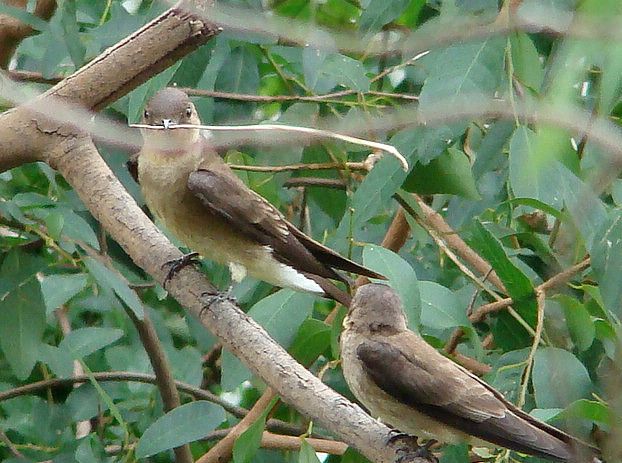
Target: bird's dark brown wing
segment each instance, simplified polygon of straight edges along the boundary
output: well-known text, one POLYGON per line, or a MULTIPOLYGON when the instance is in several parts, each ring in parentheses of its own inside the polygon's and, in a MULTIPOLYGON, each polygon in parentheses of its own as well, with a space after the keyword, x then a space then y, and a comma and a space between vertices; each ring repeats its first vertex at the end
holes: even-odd
POLYGON ((275 258, 299 271, 327 278, 343 280, 343 277, 319 261, 298 239, 290 230, 289 225, 280 212, 260 196, 251 190, 236 177, 219 171, 214 171, 208 168, 202 168, 190 174, 188 181, 188 188, 212 214, 219 216, 231 224, 234 229, 256 243, 270 247, 275 258))
POLYGON ((397 347, 395 342, 367 341, 357 348, 357 355, 371 379, 385 392, 401 402, 430 417, 448 426, 497 445, 518 451, 561 461, 570 461, 573 456, 572 444, 576 442, 572 437, 557 429, 536 420, 518 409, 504 399, 502 395, 481 380, 442 356, 413 333, 402 333, 398 343, 409 347, 402 349, 397 347), (418 354, 413 356, 413 350, 423 350, 418 354))

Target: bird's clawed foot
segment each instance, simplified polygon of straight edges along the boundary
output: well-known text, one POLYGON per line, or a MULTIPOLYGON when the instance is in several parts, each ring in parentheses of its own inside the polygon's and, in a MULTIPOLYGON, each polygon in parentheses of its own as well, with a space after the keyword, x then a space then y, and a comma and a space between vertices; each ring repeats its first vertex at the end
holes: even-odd
POLYGON ((388 445, 400 442, 404 444, 398 447, 397 448, 396 453, 397 457, 395 463, 406 463, 414 461, 417 459, 424 459, 430 462, 438 462, 438 460, 430 450, 430 447, 437 442, 434 440, 429 440, 425 445, 421 446, 418 443, 418 438, 412 435, 400 432, 396 430, 392 430, 388 439, 386 440, 388 445))
POLYGON ((231 294, 232 287, 228 287, 230 288, 225 292, 214 291, 212 292, 206 292, 202 293, 200 299, 203 305, 201 316, 203 311, 208 309, 213 304, 221 302, 229 302, 237 306, 238 302, 236 298, 231 294))
POLYGON ((171 260, 165 263, 162 267, 170 267, 164 281, 163 286, 166 290, 167 285, 170 281, 180 270, 189 265, 199 263, 197 259, 200 253, 194 252, 190 252, 192 253, 185 254, 180 258, 171 260))

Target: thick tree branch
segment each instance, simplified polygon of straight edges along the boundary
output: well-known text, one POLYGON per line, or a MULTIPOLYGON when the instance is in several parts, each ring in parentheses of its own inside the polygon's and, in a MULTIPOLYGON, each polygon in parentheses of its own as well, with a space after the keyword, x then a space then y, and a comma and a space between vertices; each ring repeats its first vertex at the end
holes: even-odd
MULTIPOLYGON (((35 33, 35 29, 31 26, 22 22, 16 18, 9 16, 0 14, 0 69, 7 69, 10 61, 17 47, 22 40, 35 33)), ((38 0, 32 15, 46 21, 50 19, 56 10, 56 0, 38 0)), ((25 9, 28 3, 28 0, 4 0, 4 3, 10 6, 18 8, 25 9)))
POLYGON ((0 172, 24 163, 45 159, 45 152, 54 141, 48 134, 62 133, 67 134, 73 131, 36 113, 54 107, 53 102, 69 103, 95 110, 100 109, 119 98, 192 51, 218 33, 217 28, 178 8, 171 8, 133 34, 107 50, 82 68, 27 104, 5 112, 0 117, 0 172))

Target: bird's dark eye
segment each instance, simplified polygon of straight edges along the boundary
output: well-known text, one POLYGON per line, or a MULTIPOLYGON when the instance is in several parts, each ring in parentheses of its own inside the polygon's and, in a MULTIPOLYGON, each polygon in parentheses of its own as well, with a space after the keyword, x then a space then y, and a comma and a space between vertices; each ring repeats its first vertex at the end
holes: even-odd
POLYGON ((148 110, 145 110, 143 114, 144 118, 147 119, 150 117, 150 114, 148 110))
POLYGON ((193 111, 192 107, 188 107, 185 112, 186 116, 187 118, 188 116, 188 118, 192 116, 192 113, 193 111))

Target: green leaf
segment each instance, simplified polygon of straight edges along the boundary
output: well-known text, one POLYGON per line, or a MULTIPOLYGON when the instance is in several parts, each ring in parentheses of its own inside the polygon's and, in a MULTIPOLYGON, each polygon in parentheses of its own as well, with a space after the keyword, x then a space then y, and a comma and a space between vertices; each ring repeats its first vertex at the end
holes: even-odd
POLYGON ((67 302, 86 287, 87 283, 87 276, 81 273, 79 274, 59 274, 47 275, 41 281, 41 289, 45 304, 47 315, 67 302))
POLYGON ((45 31, 48 27, 48 23, 42 19, 28 12, 24 9, 0 3, 0 14, 10 16, 17 19, 22 22, 30 26, 37 31, 45 31))
POLYGON ((60 348, 63 349, 75 359, 80 359, 114 342, 123 336, 124 332, 120 329, 110 328, 87 327, 74 330, 65 336, 59 345, 60 348))
POLYGON ((215 83, 215 89, 221 91, 226 92, 256 94, 259 86, 259 77, 257 65, 257 59, 248 47, 238 47, 229 54, 221 68, 215 83))
POLYGON ((5 355, 6 360, 17 378, 24 381, 30 374, 35 363, 38 359, 39 350, 45 326, 45 307, 41 293, 40 285, 36 278, 36 272, 43 267, 42 261, 16 249, 6 256, 0 268, 0 346, 5 355))
POLYGON ((59 207, 58 209, 63 215, 64 221, 63 230, 63 234, 74 240, 83 241, 94 249, 99 250, 99 244, 96 233, 93 230, 90 224, 81 216, 69 208, 59 207))
POLYGON ((250 463, 257 451, 260 447, 262 435, 264 430, 268 413, 269 413, 278 399, 275 397, 255 422, 249 426, 247 430, 242 433, 236 440, 233 447, 233 463, 250 463))
POLYGON ((528 277, 511 261, 506 253, 502 244, 478 219, 473 227, 472 242, 475 247, 481 254, 491 265, 505 286, 510 296, 514 301, 516 305, 528 304, 528 307, 535 310, 534 289, 528 277))
POLYGON ((505 47, 505 39, 498 37, 491 37, 481 41, 473 41, 452 45, 444 49, 432 51, 426 61, 431 63, 429 73, 420 93, 420 106, 423 113, 429 108, 433 110, 434 106, 440 101, 447 103, 466 96, 471 99, 475 98, 479 95, 483 97, 491 96, 498 87, 502 73, 505 47), (451 67, 446 65, 452 63, 451 67))
MULTIPOLYGON (((315 296, 305 293, 298 292, 288 289, 283 289, 261 300, 249 310, 248 315, 263 327, 273 339, 287 349, 294 339, 299 328, 303 321, 311 315, 315 296)), ((222 375, 221 386, 226 390, 232 390, 245 380, 250 379, 252 375, 244 365, 228 351, 224 350, 222 358, 222 375)))
POLYGON ((577 419, 586 419, 606 428, 613 424, 614 415, 608 406, 601 402, 585 399, 581 399, 572 403, 563 411, 555 417, 555 420, 570 423, 576 422, 577 419))
POLYGON ((301 437, 301 442, 299 454, 298 459, 298 463, 320 463, 319 459, 314 448, 308 443, 306 439, 301 437))
POLYGON ((421 319, 421 300, 419 292, 419 286, 414 269, 404 260, 400 256, 385 248, 373 245, 367 245, 363 251, 363 260, 365 266, 383 275, 388 278, 388 283, 399 295, 410 326, 413 329, 417 330, 421 319))
POLYGON ((98 283, 104 287, 113 290, 116 295, 132 310, 140 320, 143 316, 143 309, 141 301, 133 290, 129 288, 128 283, 116 273, 109 269, 100 262, 90 257, 84 256, 83 261, 88 270, 98 283))
POLYGON ((515 206, 522 205, 537 209, 551 215, 556 218, 561 220, 563 216, 559 210, 552 207, 536 199, 530 198, 520 198, 516 198, 510 199, 500 204, 500 208, 505 206, 506 204, 510 204, 515 206))
POLYGON ((148 427, 140 438, 136 447, 136 458, 145 458, 168 449, 174 448, 202 438, 221 424, 225 419, 225 414, 222 407, 206 401, 195 401, 176 408, 165 414, 148 427))
POLYGON ((73 373, 73 357, 64 349, 46 344, 40 344, 39 349, 38 360, 47 364, 53 373, 60 378, 69 378, 73 373))
POLYGON ((569 170, 564 166, 558 163, 555 175, 559 189, 569 213, 571 221, 579 231, 583 238, 586 247, 591 253, 594 240, 598 239, 597 234, 599 230, 607 220, 607 214, 606 209, 602 201, 597 197, 592 188, 579 179, 569 170))
POLYGON ((460 444, 450 445, 445 447, 440 460, 439 463, 455 463, 469 461, 469 445, 462 443, 464 444, 460 444))
POLYGON ((458 298, 451 290, 437 283, 430 281, 419 281, 419 289, 421 296, 421 321, 422 325, 441 330, 456 327, 472 327, 466 313, 466 307, 463 306, 458 298))
MULTIPOLYGON (((514 301, 513 307, 516 311, 531 327, 535 327, 537 310, 533 285, 529 279, 508 257, 501 242, 477 219, 473 228, 471 244, 475 250, 479 251, 480 255, 489 262, 505 286, 510 296, 514 301)), ((507 312, 503 312, 497 315, 497 322, 494 327, 493 333, 497 344, 506 350, 518 349, 524 347, 530 343, 530 336, 525 332, 525 328, 507 312)))
POLYGON ((465 153, 455 148, 448 148, 442 155, 432 160, 426 165, 417 165, 411 172, 404 183, 403 188, 410 192, 415 192, 421 194, 434 194, 438 193, 453 194, 474 200, 480 199, 471 170, 471 166, 465 153))
POLYGON ((343 322, 347 314, 348 310, 345 306, 338 306, 337 313, 334 318, 333 323, 331 327, 331 351, 333 358, 338 359, 340 356, 340 334, 343 326, 343 322))
POLYGON ((410 3, 410 0, 386 0, 384 1, 371 1, 363 11, 359 19, 359 29, 361 33, 374 32, 379 30, 386 24, 392 21, 398 17, 410 3))
POLYGON ((300 363, 307 366, 311 363, 323 352, 330 346, 331 334, 331 327, 321 321, 311 318, 309 318, 302 323, 294 340, 289 351, 292 356, 300 363))
POLYGON ((622 214, 616 213, 604 223, 602 228, 596 233, 596 237, 592 248, 591 263, 596 279, 599 284, 600 293, 605 307, 619 318, 622 317, 622 313, 620 301, 622 300, 622 273, 620 269, 622 265, 622 214))
POLYGON ((95 454, 92 447, 91 443, 97 443, 98 439, 93 435, 85 439, 81 440, 75 453, 75 461, 78 463, 99 463, 101 460, 95 454))
POLYGON ((60 21, 63 33, 61 36, 65 43, 75 67, 80 68, 84 63, 86 49, 81 40, 80 33, 80 26, 77 21, 76 12, 76 1, 65 1, 60 4, 59 11, 55 14, 60 15, 60 21))
POLYGON ((582 363, 570 352, 554 347, 538 348, 535 356, 532 377, 536 403, 539 408, 564 408, 574 401, 588 397, 592 391, 592 385, 588 372, 582 363))
POLYGON ((510 142, 510 162, 509 167, 510 181, 514 194, 519 197, 527 197, 536 199, 557 209, 561 209, 562 201, 557 182, 553 181, 558 159, 536 150, 537 139, 534 132, 524 126, 520 126, 515 131, 510 142))
POLYGON ((518 32, 510 36, 511 53, 514 76, 524 85, 538 92, 543 82, 544 73, 539 54, 531 38, 526 33, 518 32))
POLYGON ((372 463, 367 458, 358 452, 352 447, 348 447, 345 452, 341 458, 341 463, 372 463))
POLYGON ((334 240, 329 243, 329 247, 344 250, 350 243, 350 232, 355 239, 362 229, 367 225, 369 220, 387 209, 392 197, 406 178, 407 173, 402 168, 397 160, 392 157, 383 157, 366 176, 353 195, 349 203, 352 214, 345 214, 340 223, 334 240))
POLYGON ((527 364, 526 362, 529 352, 529 347, 523 349, 510 351, 503 354, 498 358, 494 365, 493 372, 489 375, 488 382, 511 402, 516 402, 521 381, 527 364))
POLYGON ((584 304, 580 303, 577 299, 566 295, 557 295, 553 298, 558 301, 564 311, 568 329, 572 339, 578 350, 582 352, 588 349, 593 343, 595 336, 595 327, 590 315, 584 304))
POLYGON ((337 86, 341 86, 345 88, 350 88, 360 92, 368 91, 370 87, 370 81, 366 74, 365 69, 361 62, 347 56, 336 53, 327 53, 307 46, 303 51, 303 66, 305 73, 305 82, 314 92, 319 94, 328 92, 337 86))

